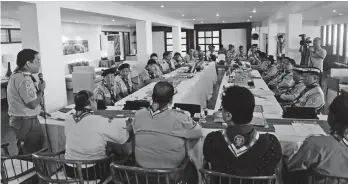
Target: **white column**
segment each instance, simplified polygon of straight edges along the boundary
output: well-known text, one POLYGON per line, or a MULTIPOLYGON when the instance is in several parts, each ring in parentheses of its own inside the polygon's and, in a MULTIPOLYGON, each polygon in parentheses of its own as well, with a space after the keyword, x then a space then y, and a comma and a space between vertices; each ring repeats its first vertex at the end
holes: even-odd
POLYGON ((177 52, 181 53, 182 49, 181 48, 181 26, 174 26, 176 27, 172 27, 172 36, 173 40, 172 38, 173 44, 173 51, 174 53, 177 52))
POLYGON ((137 21, 136 24, 136 31, 137 51, 137 61, 143 65, 145 66, 149 58, 149 57, 152 53, 152 23, 148 21, 137 21))
POLYGON ((285 39, 286 43, 286 51, 285 49, 286 56, 287 56, 294 59, 298 65, 299 63, 300 65, 301 57, 301 53, 299 52, 300 44, 299 46, 300 39, 299 35, 302 34, 303 34, 302 29, 302 13, 298 13, 300 14, 290 14, 287 16, 286 17, 286 25, 285 23, 286 37, 285 39))
POLYGON ((260 35, 259 41, 260 39, 259 46, 259 47, 262 52, 266 52, 266 45, 265 41, 266 37, 265 39, 265 34, 267 34, 268 30, 265 29, 267 28, 263 26, 261 27, 260 28, 260 33, 259 37, 260 35))
POLYGON ((276 22, 269 21, 268 24, 268 55, 273 55, 276 59, 277 47, 277 40, 278 26, 276 22))
POLYGON ((55 5, 50 4, 50 2, 38 2, 32 5, 27 5, 20 7, 20 20, 22 40, 22 48, 29 48, 38 51, 41 57, 41 69, 45 82, 46 80, 45 101, 46 111, 49 112, 55 111, 67 105, 67 97, 65 79, 65 62, 63 61, 62 40, 61 31, 62 33, 61 20, 60 7, 55 5))

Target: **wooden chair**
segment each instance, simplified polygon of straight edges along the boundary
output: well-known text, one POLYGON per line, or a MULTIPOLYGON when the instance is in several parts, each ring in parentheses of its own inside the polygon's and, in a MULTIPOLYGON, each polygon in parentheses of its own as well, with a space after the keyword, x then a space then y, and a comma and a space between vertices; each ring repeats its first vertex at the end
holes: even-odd
MULTIPOLYGON (((34 166, 31 160, 32 160, 32 154, 22 155, 14 155, 10 156, 8 149, 9 143, 6 143, 1 145, 2 151, 3 149, 4 154, 1 155, 1 183, 7 184, 16 183, 16 184, 21 183, 30 179, 36 174, 34 166)), ((48 150, 49 149, 45 148, 35 153, 44 152, 48 150)))
POLYGON ((244 184, 271 184, 275 184, 276 182, 276 175, 268 176, 238 176, 222 173, 209 170, 205 169, 199 169, 203 182, 203 184, 229 184, 233 183, 244 184))
POLYGON ((335 177, 323 174, 311 173, 309 178, 309 182, 307 183, 314 184, 318 184, 316 183, 325 184, 347 184, 348 182, 348 176, 344 177, 335 177))
POLYGON ((111 170, 114 183, 123 184, 177 184, 182 182, 185 183, 184 171, 189 161, 187 157, 183 162, 179 168, 171 169, 148 169, 135 166, 127 166, 114 163, 111 164, 111 170))
POLYGON ((339 83, 339 79, 329 76, 327 76, 327 83, 326 94, 325 94, 327 98, 328 91, 329 89, 332 90, 337 93, 337 97, 339 95, 340 91, 339 83))
MULTIPOLYGON (((40 180, 44 181, 46 183, 76 183, 80 184, 89 183, 93 184, 106 183, 111 180, 109 168, 110 164, 113 159, 113 154, 105 158, 97 160, 70 160, 64 159, 65 150, 56 153, 50 154, 34 154, 33 157, 35 168, 40 180), (69 170, 70 169, 71 176, 68 174, 69 170), (87 172, 86 168, 90 168, 87 172), (69 168, 66 167, 69 166, 69 168)), ((126 159, 118 162, 122 163, 126 161, 126 159)))

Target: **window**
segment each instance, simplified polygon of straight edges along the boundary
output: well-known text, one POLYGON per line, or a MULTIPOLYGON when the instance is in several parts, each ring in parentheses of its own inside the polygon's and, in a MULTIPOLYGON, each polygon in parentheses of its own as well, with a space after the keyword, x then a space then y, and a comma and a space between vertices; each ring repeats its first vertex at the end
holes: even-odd
POLYGON ((322 34, 323 40, 322 45, 325 46, 326 46, 326 37, 327 31, 326 33, 327 29, 326 31, 326 26, 323 26, 323 36, 322 34))
POLYGON ((331 41, 332 35, 332 29, 330 24, 328 27, 328 45, 332 45, 331 41))
MULTIPOLYGON (((173 52, 173 37, 172 32, 166 32, 165 37, 166 35, 166 51, 170 51, 173 52)), ((180 41, 182 50, 181 51, 181 52, 186 53, 187 49, 186 44, 186 32, 181 32, 181 39, 180 41)))
POLYGON ((344 45, 343 47, 344 39, 344 24, 340 24, 339 27, 339 40, 338 38, 339 44, 339 48, 338 52, 339 56, 343 56, 343 51, 344 45))
POLYGON ((209 46, 212 45, 216 46, 215 47, 216 52, 217 51, 219 50, 220 40, 220 31, 198 31, 198 40, 197 38, 198 44, 196 45, 199 45, 201 49, 204 53, 204 54, 209 50, 209 46))
POLYGON ((333 28, 333 38, 332 42, 333 50, 333 54, 336 55, 337 53, 337 35, 338 37, 337 29, 337 25, 334 25, 333 28))
POLYGON ((1 28, 1 43, 21 43, 21 34, 20 29, 10 28, 1 28))

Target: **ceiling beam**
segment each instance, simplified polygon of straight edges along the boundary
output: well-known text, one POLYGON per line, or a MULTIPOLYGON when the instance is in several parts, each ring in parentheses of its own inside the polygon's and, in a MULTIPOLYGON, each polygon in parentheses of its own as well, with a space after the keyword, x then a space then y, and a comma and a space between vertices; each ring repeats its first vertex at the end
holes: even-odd
POLYGON ((60 7, 70 9, 83 11, 96 13, 113 16, 126 18, 135 20, 148 21, 168 26, 181 26, 182 28, 193 29, 193 23, 184 23, 179 20, 147 11, 142 9, 139 9, 134 7, 121 4, 116 2, 106 1, 101 2, 95 1, 58 1, 44 2, 32 1, 29 3, 46 3, 55 4, 60 7))

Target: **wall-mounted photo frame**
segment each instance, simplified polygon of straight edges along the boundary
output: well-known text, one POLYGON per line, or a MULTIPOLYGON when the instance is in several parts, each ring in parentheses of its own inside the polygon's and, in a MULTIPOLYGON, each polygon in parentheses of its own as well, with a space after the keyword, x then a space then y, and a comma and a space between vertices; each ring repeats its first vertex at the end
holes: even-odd
POLYGON ((89 51, 88 44, 88 40, 68 40, 65 42, 63 42, 63 55, 71 55, 76 54, 85 53, 89 51))

